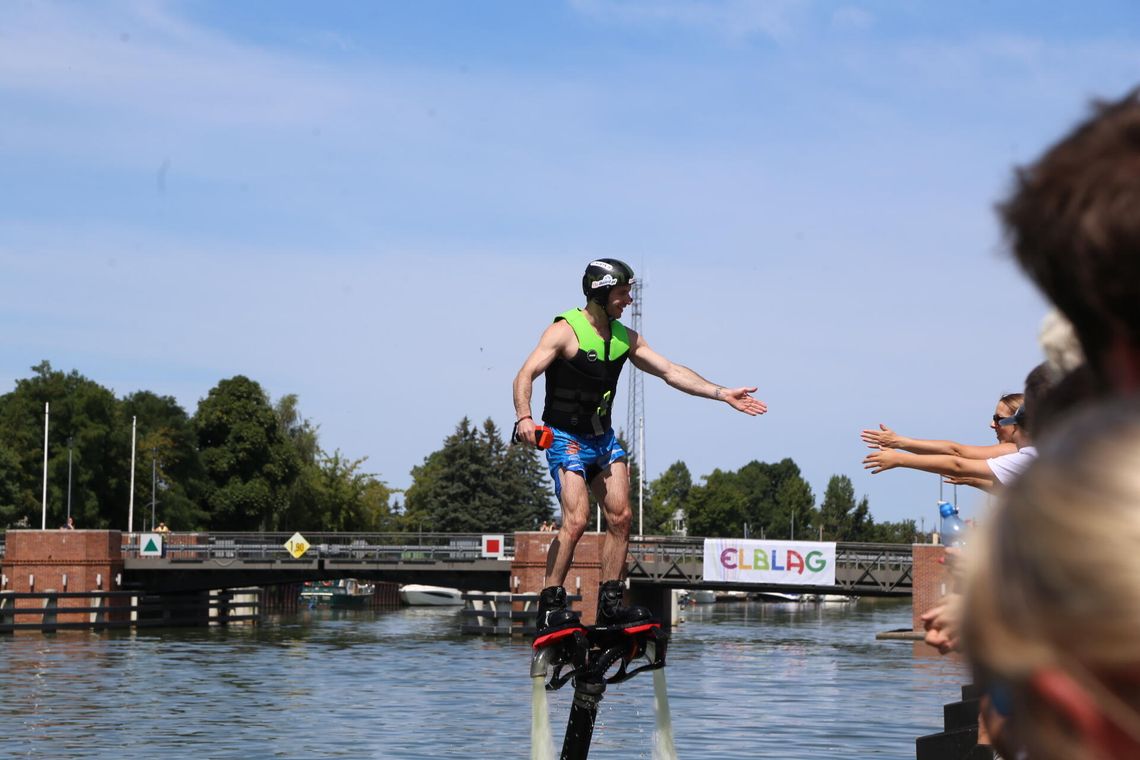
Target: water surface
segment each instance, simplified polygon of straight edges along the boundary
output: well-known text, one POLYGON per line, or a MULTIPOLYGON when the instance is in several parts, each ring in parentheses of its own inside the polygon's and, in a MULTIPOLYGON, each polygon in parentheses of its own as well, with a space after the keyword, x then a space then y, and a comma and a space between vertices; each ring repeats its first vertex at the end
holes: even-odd
MULTIPOLYGON (((186 758, 529 758, 531 689, 528 642, 461 635, 455 608, 407 608, 389 611, 306 611, 249 628, 148 630, 141 632, 35 634, 0 637, 0 757, 85 758, 157 757, 186 758)), ((743 603, 690 607, 671 637, 666 675, 679 758, 914 758, 914 737, 940 729, 942 705, 955 699, 964 677, 959 666, 943 659, 913 656, 911 644, 875 641, 876 632, 910 626, 910 602, 863 600, 856 604, 798 605, 743 603)), ((599 710, 590 758, 651 758, 654 726, 652 676, 647 673, 608 689, 599 710)), ((555 745, 560 746, 573 690, 569 685, 549 697, 555 745)))

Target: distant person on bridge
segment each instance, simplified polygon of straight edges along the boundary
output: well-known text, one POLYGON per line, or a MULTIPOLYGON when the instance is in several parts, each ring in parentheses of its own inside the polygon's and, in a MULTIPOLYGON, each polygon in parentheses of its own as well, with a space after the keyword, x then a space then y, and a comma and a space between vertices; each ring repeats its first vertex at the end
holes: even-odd
POLYGON ((628 265, 614 258, 590 261, 581 280, 587 306, 570 309, 555 318, 521 368, 513 383, 517 439, 532 445, 539 445, 530 403, 534 380, 545 372, 545 403, 541 419, 554 435, 546 456, 561 507, 562 522, 547 554, 546 587, 540 595, 537 644, 545 637, 578 627, 578 614, 569 610, 563 585, 577 544, 588 525, 591 489, 605 511, 607 526, 601 558, 602 585, 599 593, 598 624, 624 625, 650 617, 644 607, 622 607, 624 567, 632 518, 629 500, 629 474, 625 453, 612 430, 611 415, 619 377, 627 358, 636 368, 663 379, 668 385, 690 394, 725 402, 738 411, 752 416, 766 413, 767 406, 750 395, 756 387, 727 388, 704 379, 689 368, 673 363, 650 348, 644 338, 617 320, 630 303, 634 273, 628 265))

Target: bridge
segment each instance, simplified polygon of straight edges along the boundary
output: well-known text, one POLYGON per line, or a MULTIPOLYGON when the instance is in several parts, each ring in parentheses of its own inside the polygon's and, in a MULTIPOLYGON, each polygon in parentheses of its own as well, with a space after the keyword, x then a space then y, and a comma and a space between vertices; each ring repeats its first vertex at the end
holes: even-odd
MULTIPOLYGON (((290 533, 220 533, 168 534, 163 557, 142 557, 137 536, 123 535, 123 586, 170 592, 271 585, 348 577, 400 583, 424 583, 468 590, 510 590, 515 536, 507 533, 502 559, 482 557, 482 534, 426 533, 305 533, 311 547, 298 559, 285 549, 290 533)), ((703 576, 703 538, 632 537, 626 564, 631 586, 654 586, 662 588, 771 591, 870 596, 910 596, 913 582, 911 545, 896 544, 837 543, 836 580, 835 586, 807 586, 704 581, 703 576)))

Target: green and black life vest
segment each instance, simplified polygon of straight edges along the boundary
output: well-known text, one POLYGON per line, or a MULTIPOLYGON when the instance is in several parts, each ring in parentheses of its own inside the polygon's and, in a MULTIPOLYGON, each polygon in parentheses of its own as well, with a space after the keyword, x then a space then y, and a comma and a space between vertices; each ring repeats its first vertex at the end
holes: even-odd
POLYGON ((574 331, 578 341, 578 351, 570 361, 560 355, 554 359, 545 372, 546 399, 542 418, 544 423, 571 433, 601 435, 611 428, 611 412, 620 373, 629 355, 629 337, 625 326, 615 320, 610 322, 611 339, 603 340, 580 309, 575 308, 561 314, 553 321, 566 320, 574 331))

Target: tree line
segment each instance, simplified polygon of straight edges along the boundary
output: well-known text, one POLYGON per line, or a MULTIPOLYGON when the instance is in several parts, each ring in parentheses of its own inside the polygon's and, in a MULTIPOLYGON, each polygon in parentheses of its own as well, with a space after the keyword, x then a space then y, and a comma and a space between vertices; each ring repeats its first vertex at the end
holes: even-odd
POLYGON ((132 418, 136 428, 134 526, 149 529, 152 500, 157 518, 174 530, 316 530, 377 531, 394 529, 396 517, 389 508, 393 491, 375 475, 364 471, 365 461, 321 448, 316 427, 300 415, 296 395, 285 395, 274 404, 258 383, 241 375, 218 382, 190 415, 172 397, 141 390, 122 397, 77 372, 58 372, 46 361, 32 368, 33 376, 18 380, 14 390, 0 397, 0 527, 37 527, 41 524, 45 403, 50 405, 47 475, 48 525, 62 524, 69 509, 78 528, 127 528, 130 497, 132 418))
MULTIPOLYGON (((501 532, 534 529, 554 516, 553 492, 544 458, 533 448, 516 445, 488 418, 480 427, 466 417, 412 472, 412 483, 398 504, 400 492, 365 470, 366 458, 354 459, 322 447, 317 426, 301 415, 297 395, 288 394, 273 402, 258 383, 241 375, 219 381, 190 415, 171 397, 140 390, 122 397, 75 371, 63 373, 44 361, 0 399, 0 526, 39 526, 41 517, 44 403, 50 403, 48 478, 49 525, 62 524, 69 500, 78 528, 126 528, 130 486, 131 420, 136 419, 135 528, 149 528, 152 497, 157 518, 175 530, 266 530, 501 532)), ((833 475, 819 505, 793 459, 773 463, 751 462, 735 471, 715 470, 696 484, 684 462, 676 462, 646 485, 642 511, 646 535, 740 536, 858 541, 912 542, 916 533, 914 521, 874 523, 866 497, 857 501, 850 477, 833 475)), ((638 461, 631 457, 631 503, 637 513, 638 461)))

